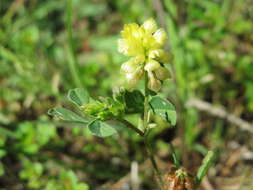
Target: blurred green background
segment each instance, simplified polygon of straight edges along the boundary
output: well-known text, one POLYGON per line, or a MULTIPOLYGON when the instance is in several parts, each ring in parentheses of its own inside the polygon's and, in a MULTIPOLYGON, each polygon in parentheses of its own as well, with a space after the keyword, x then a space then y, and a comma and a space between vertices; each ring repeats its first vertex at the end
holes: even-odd
MULTIPOLYGON (((124 189, 122 179, 129 174, 134 160, 138 163, 140 170, 140 189, 155 189, 155 183, 151 175, 151 166, 145 164, 146 158, 142 140, 134 133, 129 131, 103 139, 93 136, 82 126, 65 123, 52 119, 46 114, 48 109, 60 105, 71 108, 71 105, 66 103, 66 94, 69 89, 77 87, 84 87, 94 96, 112 95, 112 88, 123 84, 123 78, 119 71, 121 63, 128 59, 117 53, 117 41, 124 23, 141 23, 152 16, 169 33, 168 48, 174 55, 173 66, 173 79, 165 82, 162 94, 175 104, 179 117, 177 126, 173 129, 157 120, 160 125, 152 132, 153 146, 159 161, 167 167, 171 164, 171 160, 168 142, 175 144, 178 154, 182 156, 186 168, 191 172, 195 172, 207 150, 214 149, 219 152, 215 167, 211 169, 201 188, 208 190, 207 183, 214 189, 224 190, 235 188, 249 190, 253 189, 253 170, 253 146, 252 133, 253 127, 249 124, 249 130, 244 130, 239 126, 227 121, 227 118, 220 118, 211 113, 201 111, 194 106, 187 106, 193 98, 210 103, 212 107, 221 106, 229 113, 250 123, 253 119, 253 0, 247 0, 130 0, 0 0, 0 190, 44 189, 49 190, 81 190, 124 189)), ((129 183, 125 183, 125 189, 130 189, 129 183)), ((170 171, 165 169, 165 173, 170 171)))

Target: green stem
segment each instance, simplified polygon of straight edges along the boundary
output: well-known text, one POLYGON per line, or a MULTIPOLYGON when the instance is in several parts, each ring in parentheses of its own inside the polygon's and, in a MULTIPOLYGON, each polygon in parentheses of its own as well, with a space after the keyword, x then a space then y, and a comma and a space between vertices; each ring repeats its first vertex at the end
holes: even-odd
POLYGON ((155 158, 153 154, 152 149, 148 142, 148 137, 146 136, 148 135, 144 136, 144 142, 146 150, 147 153, 153 167, 155 171, 156 175, 158 179, 158 184, 160 189, 163 189, 163 183, 164 185, 163 180, 161 174, 161 173, 155 160, 155 158))
POLYGON ((149 106, 148 103, 149 103, 148 100, 149 96, 148 98, 149 94, 148 89, 148 77, 147 72, 145 72, 145 76, 143 77, 145 77, 144 82, 145 80, 145 88, 144 93, 145 91, 144 97, 145 95, 144 104, 144 110, 143 121, 144 133, 146 133, 148 129, 148 106, 149 106))
POLYGON ((170 151, 171 149, 174 164, 176 167, 176 168, 180 168, 181 164, 179 159, 176 153, 173 145, 171 144, 173 143, 169 143, 170 151))
POLYGON ((70 72, 76 87, 81 87, 82 83, 80 78, 79 75, 77 67, 77 61, 74 53, 73 42, 72 24, 72 17, 73 13, 72 6, 72 0, 67 0, 67 19, 66 23, 67 29, 68 47, 68 64, 70 72))
POLYGON ((155 160, 155 158, 153 154, 152 149, 148 142, 148 136, 149 132, 148 123, 149 123, 148 119, 148 115, 149 99, 148 82, 148 76, 146 71, 145 74, 145 86, 144 93, 145 91, 144 108, 143 122, 144 132, 144 142, 146 150, 146 151, 154 169, 157 177, 158 177, 159 185, 160 189, 163 189, 163 184, 164 184, 161 176, 161 172, 160 172, 157 164, 155 160))
POLYGON ((129 128, 133 130, 139 134, 139 135, 144 136, 144 132, 139 129, 131 123, 128 121, 124 119, 118 118, 117 120, 123 123, 129 128))

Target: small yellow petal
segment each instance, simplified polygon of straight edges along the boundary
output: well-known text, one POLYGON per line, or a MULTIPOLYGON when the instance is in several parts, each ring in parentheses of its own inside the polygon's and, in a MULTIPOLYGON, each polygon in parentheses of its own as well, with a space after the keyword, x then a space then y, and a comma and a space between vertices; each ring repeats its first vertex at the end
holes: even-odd
POLYGON ((157 30, 153 35, 157 43, 158 43, 162 45, 164 44, 166 39, 167 39, 167 37, 166 33, 164 29, 161 28, 157 30))
POLYGON ((142 27, 145 29, 146 32, 150 33, 154 33, 157 29, 157 25, 154 19, 152 18, 151 18, 147 20, 143 23, 142 27))
POLYGON ((132 24, 125 24, 123 30, 121 32, 123 38, 127 38, 131 37, 132 33, 136 30, 138 30, 139 26, 139 25, 134 23, 132 24))
POLYGON ((162 66, 159 64, 160 63, 156 61, 151 59, 151 60, 148 61, 145 66, 144 69, 149 72, 156 70, 160 67, 162 66))

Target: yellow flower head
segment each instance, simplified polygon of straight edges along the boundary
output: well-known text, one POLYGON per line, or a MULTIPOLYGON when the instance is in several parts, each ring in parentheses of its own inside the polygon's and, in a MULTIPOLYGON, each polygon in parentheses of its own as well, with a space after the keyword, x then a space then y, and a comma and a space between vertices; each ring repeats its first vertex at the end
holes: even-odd
POLYGON ((163 28, 158 29, 157 25, 154 19, 151 18, 146 21, 140 26, 137 24, 125 24, 124 28, 121 32, 122 38, 118 40, 118 49, 121 54, 128 56, 133 56, 128 61, 122 64, 121 70, 125 75, 128 83, 132 86, 136 85, 141 78, 146 71, 149 79, 148 87, 152 90, 157 91, 161 88, 161 81, 167 79, 170 75, 169 71, 163 65, 171 61, 171 56, 168 52, 164 51, 163 47, 167 38, 167 36, 163 28))

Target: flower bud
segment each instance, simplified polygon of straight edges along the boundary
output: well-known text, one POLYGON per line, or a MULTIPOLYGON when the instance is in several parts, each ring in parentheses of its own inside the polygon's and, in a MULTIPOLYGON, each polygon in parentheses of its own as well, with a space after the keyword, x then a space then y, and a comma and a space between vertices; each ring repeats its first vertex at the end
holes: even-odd
POLYGON ((155 73, 156 78, 162 81, 166 79, 171 77, 170 71, 166 68, 165 67, 161 67, 154 71, 155 73))
POLYGON ((152 18, 151 18, 147 20, 142 24, 144 25, 142 25, 146 32, 151 33, 153 33, 157 30, 157 26, 155 20, 152 18))
POLYGON ((149 72, 156 70, 160 67, 161 67, 160 63, 156 61, 151 59, 151 60, 148 61, 145 66, 144 69, 149 72))
POLYGON ((161 45, 163 45, 165 41, 167 38, 166 32, 164 31, 165 30, 161 28, 157 30, 153 35, 154 39, 155 37, 156 42, 160 44, 161 45))

